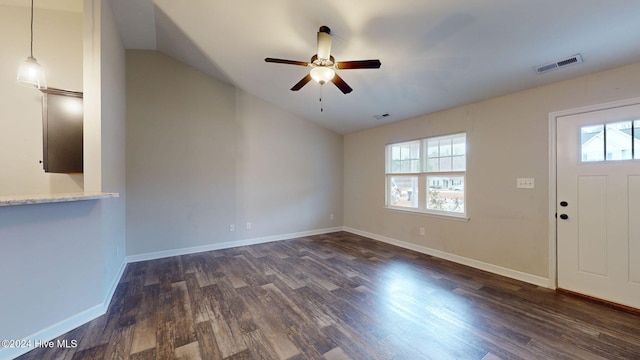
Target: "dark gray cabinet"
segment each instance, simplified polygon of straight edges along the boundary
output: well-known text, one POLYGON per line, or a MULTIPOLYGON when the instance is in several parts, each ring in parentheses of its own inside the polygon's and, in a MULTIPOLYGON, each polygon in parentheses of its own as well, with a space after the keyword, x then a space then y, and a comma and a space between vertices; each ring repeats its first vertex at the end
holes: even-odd
POLYGON ((43 89, 43 166, 45 172, 56 173, 83 173, 83 93, 51 88, 43 89))

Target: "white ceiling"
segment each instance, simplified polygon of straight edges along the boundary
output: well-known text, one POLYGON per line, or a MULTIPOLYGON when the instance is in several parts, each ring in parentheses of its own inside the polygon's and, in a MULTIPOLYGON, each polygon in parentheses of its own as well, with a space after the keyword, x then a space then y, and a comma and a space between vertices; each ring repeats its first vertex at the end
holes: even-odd
POLYGON ((116 20, 126 47, 130 49, 156 49, 254 95, 342 134, 478 101, 529 88, 640 61, 640 0, 634 0, 376 0, 271 0, 267 1, 249 0, 219 1, 203 0, 111 0, 116 20), (288 90, 309 71, 305 67, 266 63, 263 58, 271 57, 307 61, 316 53, 316 33, 321 25, 330 26, 333 36, 332 54, 337 61, 368 59, 381 59, 382 67, 377 70, 340 70, 339 75, 355 90, 345 96, 332 84, 321 85, 311 82, 296 93, 288 90), (584 63, 539 75, 533 70, 535 66, 562 59, 577 53, 583 54, 584 63), (384 113, 391 115, 381 121, 372 116, 384 113), (319 96, 323 94, 324 112, 320 112, 319 96))

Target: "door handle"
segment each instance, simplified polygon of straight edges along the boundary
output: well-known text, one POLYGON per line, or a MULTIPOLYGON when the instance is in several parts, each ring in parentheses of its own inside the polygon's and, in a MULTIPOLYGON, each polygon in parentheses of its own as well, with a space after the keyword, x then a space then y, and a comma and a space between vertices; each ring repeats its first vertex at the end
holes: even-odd
POLYGON ((570 217, 566 214, 561 214, 560 217, 561 219, 566 220, 570 217))
POLYGON ((560 204, 560 206, 564 207, 568 206, 568 203, 565 201, 561 201, 560 204))

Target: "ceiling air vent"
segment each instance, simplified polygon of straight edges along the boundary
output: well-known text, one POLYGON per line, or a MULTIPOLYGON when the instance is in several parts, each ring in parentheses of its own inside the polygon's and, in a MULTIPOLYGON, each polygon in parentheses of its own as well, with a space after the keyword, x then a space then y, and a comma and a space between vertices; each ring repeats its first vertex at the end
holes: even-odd
POLYGON ((381 120, 385 118, 390 116, 390 114, 386 113, 385 114, 375 115, 373 117, 378 120, 381 120))
POLYGON ((540 74, 557 69, 563 67, 575 64, 582 63, 583 60, 580 54, 577 54, 572 56, 555 62, 542 65, 538 66, 534 68, 536 72, 540 74))

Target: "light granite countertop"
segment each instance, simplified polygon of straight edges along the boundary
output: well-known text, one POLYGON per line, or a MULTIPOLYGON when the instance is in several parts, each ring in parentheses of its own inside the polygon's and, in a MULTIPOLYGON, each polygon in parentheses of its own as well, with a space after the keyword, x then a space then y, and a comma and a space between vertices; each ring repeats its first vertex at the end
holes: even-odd
POLYGON ((81 193, 72 193, 50 194, 26 195, 16 195, 0 196, 0 207, 37 204, 69 202, 88 200, 93 200, 119 197, 119 193, 88 192, 81 193))

